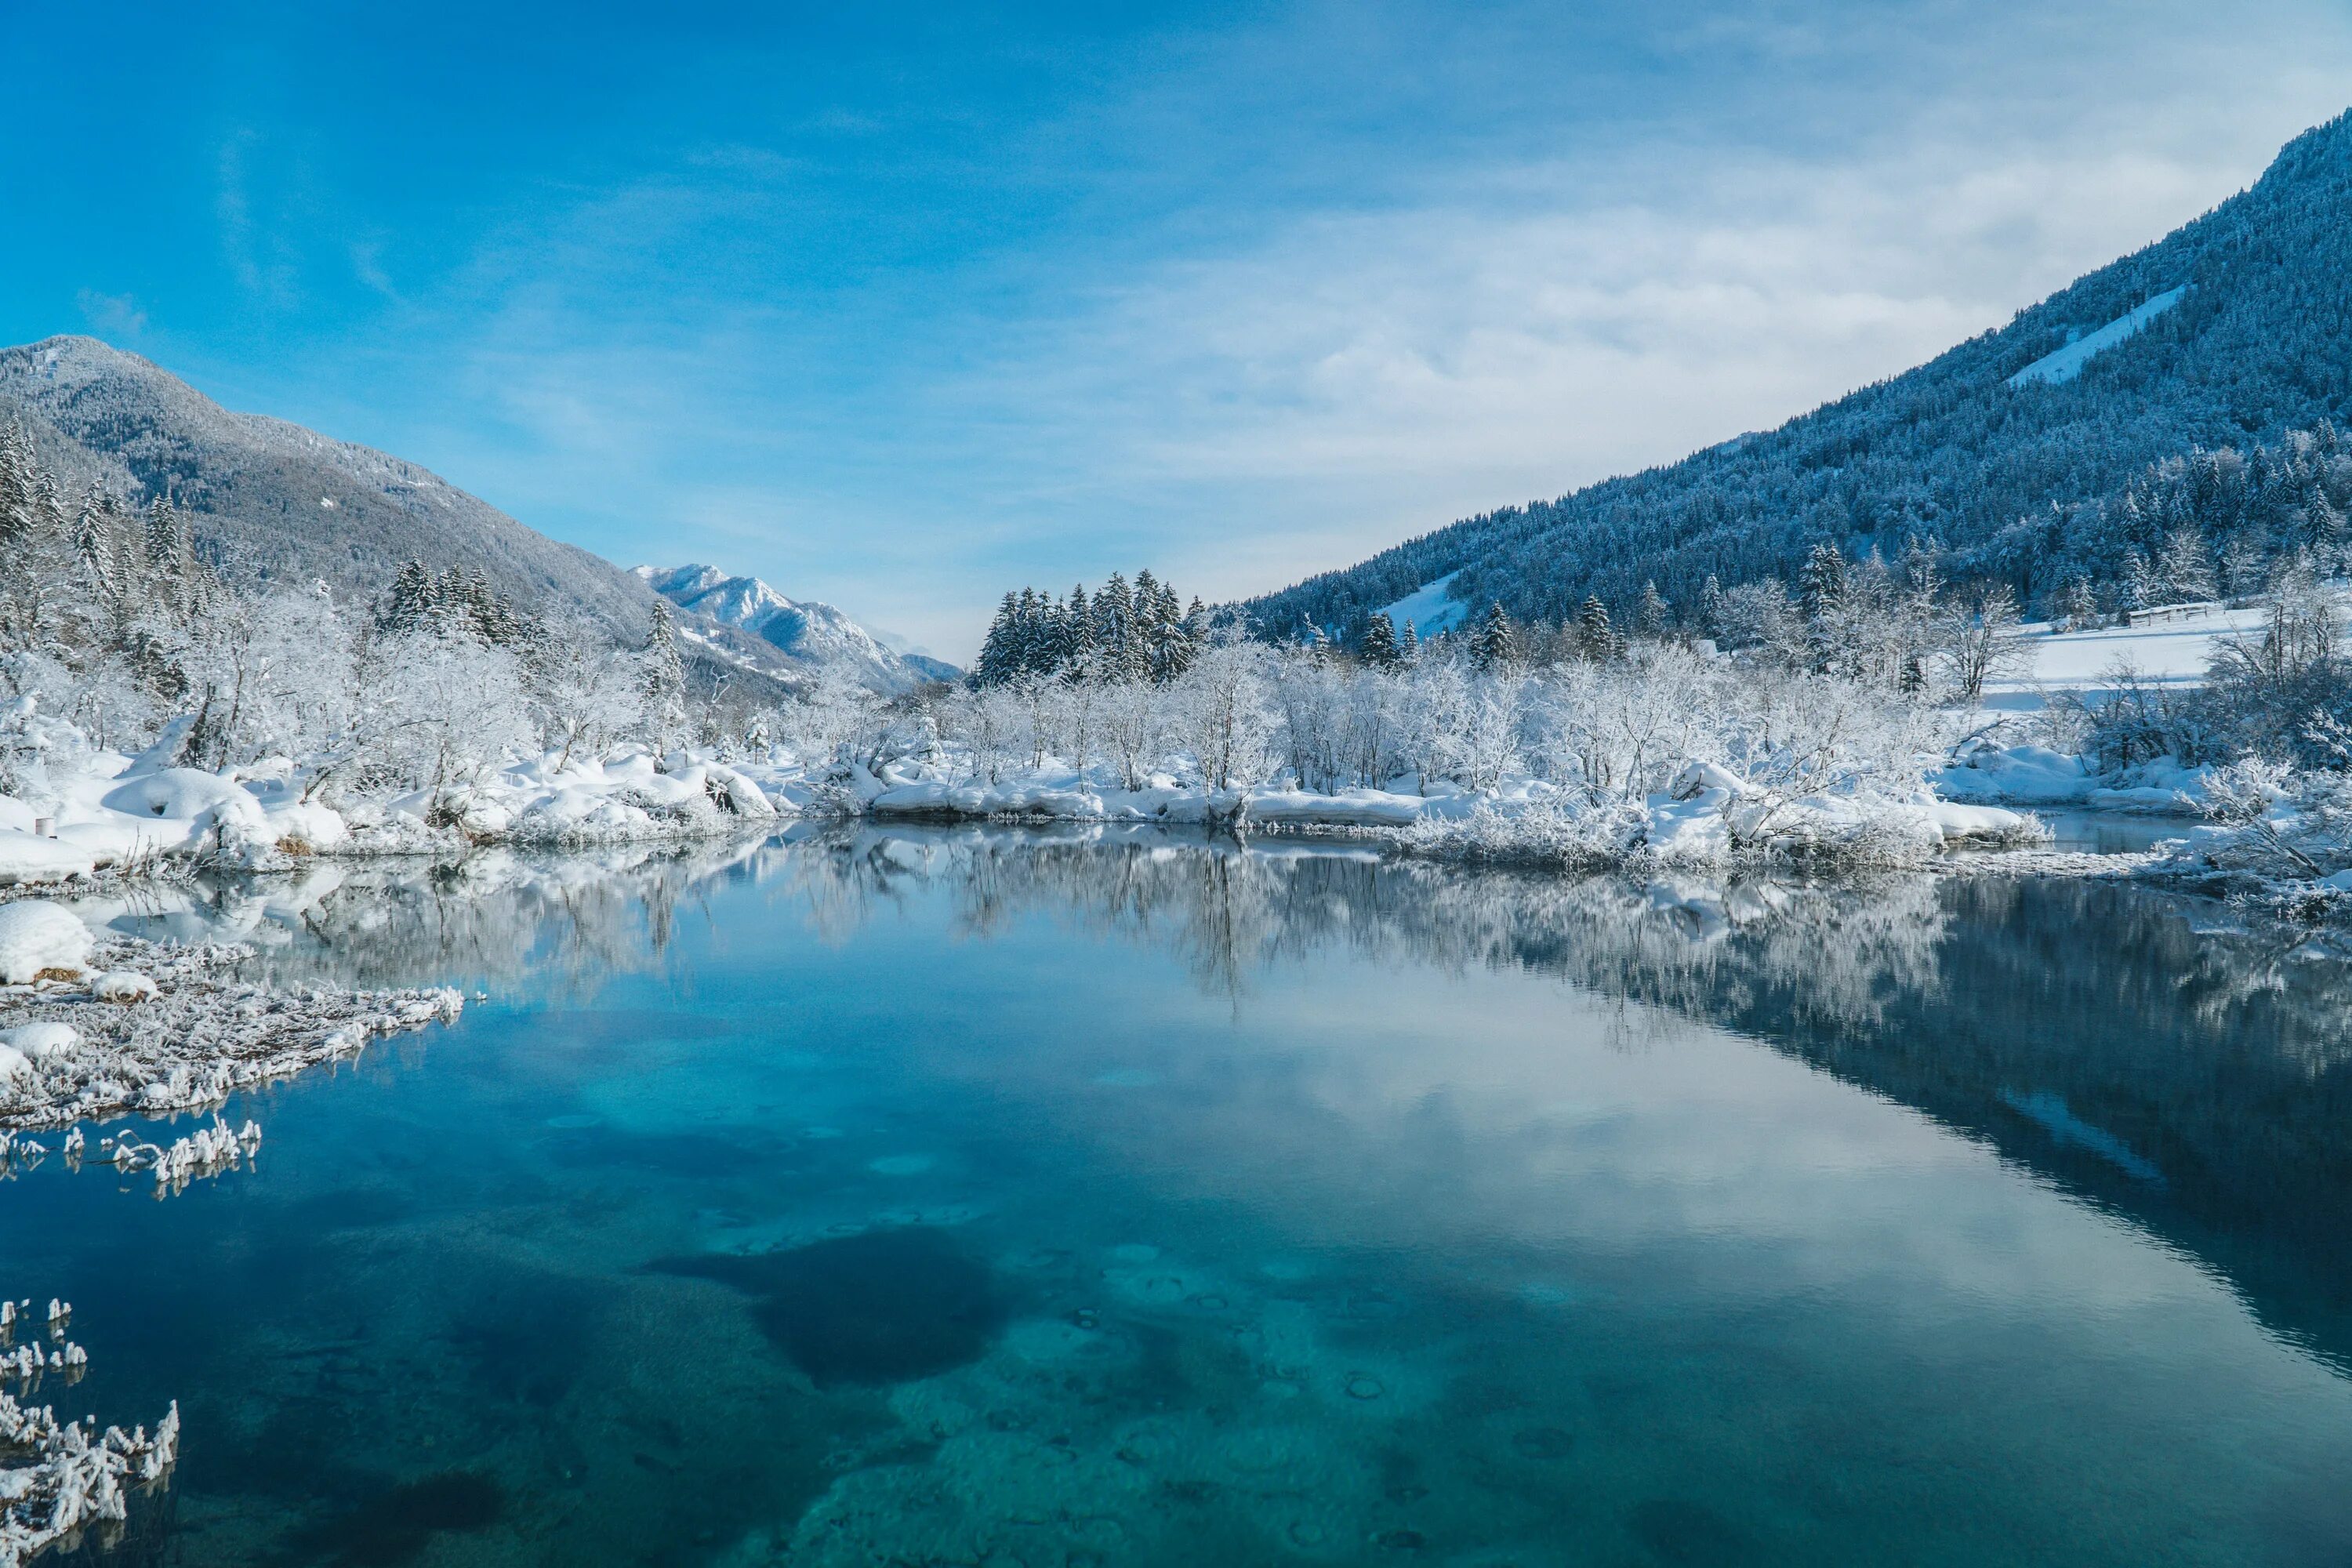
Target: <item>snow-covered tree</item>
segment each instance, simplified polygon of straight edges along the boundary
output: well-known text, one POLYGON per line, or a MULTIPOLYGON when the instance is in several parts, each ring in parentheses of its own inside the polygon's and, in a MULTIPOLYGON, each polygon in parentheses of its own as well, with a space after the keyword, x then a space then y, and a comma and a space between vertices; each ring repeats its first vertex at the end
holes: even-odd
POLYGON ((2019 669, 2025 656, 2015 600, 2006 586, 1997 585, 1976 590, 1948 610, 1945 621, 1945 651, 1956 693, 1963 702, 1979 701, 1987 681, 2019 669))
POLYGON ((644 715, 657 751, 667 751, 685 717, 683 661, 677 643, 674 618, 667 601, 656 596, 651 606, 647 635, 640 658, 640 690, 644 715))
POLYGON ((1471 656, 1474 665, 1481 671, 1498 670, 1516 663, 1519 656, 1519 638, 1517 629, 1499 602, 1494 602, 1482 620, 1471 641, 1471 656))

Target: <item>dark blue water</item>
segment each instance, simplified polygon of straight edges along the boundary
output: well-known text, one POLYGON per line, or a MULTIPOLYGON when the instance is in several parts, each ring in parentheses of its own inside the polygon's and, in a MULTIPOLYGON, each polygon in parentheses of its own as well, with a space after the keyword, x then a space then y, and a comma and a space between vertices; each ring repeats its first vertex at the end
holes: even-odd
POLYGON ((856 837, 700 858, 334 879, 123 910, 126 925, 251 933, 275 974, 462 982, 491 992, 462 1023, 232 1106, 268 1131, 259 1165, 163 1202, 53 1163, 0 1189, 0 1290, 72 1299, 94 1369, 62 1402, 124 1421, 183 1402, 184 1463, 118 1559, 202 1564, 2343 1563, 2352 1552, 2352 993, 2338 968, 2257 939, 2200 939, 2174 907, 2119 887, 1917 879, 1861 889, 1559 882, 1163 839, 1050 840, 982 833, 856 837))

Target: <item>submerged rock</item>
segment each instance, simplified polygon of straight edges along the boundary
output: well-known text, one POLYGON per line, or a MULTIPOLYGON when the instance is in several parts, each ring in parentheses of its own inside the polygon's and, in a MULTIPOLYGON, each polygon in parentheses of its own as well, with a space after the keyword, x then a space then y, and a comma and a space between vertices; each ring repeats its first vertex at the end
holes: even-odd
POLYGON ((479 1472, 450 1471, 387 1488, 347 1513, 297 1537, 300 1545, 328 1554, 327 1561, 357 1568, 392 1568, 422 1556, 436 1534, 478 1532, 499 1523, 506 1512, 505 1492, 495 1479, 479 1472))
POLYGON ((773 1253, 746 1256, 714 1254, 663 1259, 650 1266, 656 1272, 721 1281, 752 1298, 754 1320, 772 1342, 815 1385, 883 1385, 937 1375, 977 1360, 1005 1327, 1010 1309, 992 1270, 937 1227, 909 1226, 869 1232, 773 1253))

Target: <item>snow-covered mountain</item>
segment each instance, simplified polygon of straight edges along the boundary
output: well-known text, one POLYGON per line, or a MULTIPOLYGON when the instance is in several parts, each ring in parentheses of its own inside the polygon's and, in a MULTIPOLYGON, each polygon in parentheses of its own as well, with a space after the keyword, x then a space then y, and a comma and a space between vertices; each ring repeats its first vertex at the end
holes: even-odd
POLYGON ((0 423, 20 422, 42 465, 66 480, 70 493, 95 480, 133 505, 167 493, 188 513, 200 550, 229 576, 241 581, 322 578, 354 597, 380 593, 404 560, 476 570, 526 607, 579 616, 625 641, 642 637, 650 603, 640 583, 584 550, 549 539, 415 463, 278 420, 226 409, 158 365, 89 337, 62 336, 0 351, 0 423))
POLYGON ((651 588, 685 611, 756 637, 786 657, 798 672, 844 671, 876 689, 894 693, 960 673, 951 666, 922 656, 898 653, 838 608, 818 601, 792 601, 758 578, 728 574, 709 565, 688 564, 667 568, 641 565, 632 571, 651 588))
POLYGON ((1718 444, 1683 460, 1469 518, 1249 603, 1250 615, 1269 635, 1294 636, 1307 624, 1350 637, 1380 608, 1428 628, 1433 613, 1461 617, 1497 602, 1515 617, 1556 623, 1578 614, 1588 595, 1628 615, 1652 583, 1680 608, 1696 608, 1710 578, 1725 588, 1769 576, 1790 580, 1816 546, 1830 543, 1850 559, 1898 557, 1913 539, 1940 542, 1949 573, 2004 581, 2042 605, 2074 580, 2108 584, 2125 573, 2131 550, 2153 558, 2166 532, 2189 522, 2212 537, 2238 531, 2234 496, 2273 484, 2247 455, 2255 443, 2275 447, 2294 432, 2345 428, 2352 412, 2352 113, 2295 138, 2255 184, 2154 244, 2106 266, 1919 367, 1862 389, 1777 427, 1718 444), (2155 466, 2227 449, 2223 468, 2249 473, 2239 489, 2185 484, 2178 513, 2123 495, 2155 466))

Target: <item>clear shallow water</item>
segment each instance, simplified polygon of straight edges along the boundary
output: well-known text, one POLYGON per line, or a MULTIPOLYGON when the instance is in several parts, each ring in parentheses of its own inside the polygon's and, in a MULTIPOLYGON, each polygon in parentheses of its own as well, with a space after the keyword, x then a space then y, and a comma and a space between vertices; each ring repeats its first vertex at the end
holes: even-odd
POLYGON ((232 1106, 268 1129, 260 1165, 162 1204, 52 1163, 0 1189, 5 1289, 72 1299, 94 1369, 64 1404, 126 1421, 183 1401, 186 1458, 138 1556, 211 1563, 2336 1563, 2352 1554, 2352 991, 2341 972, 2247 940, 2197 940, 2174 907, 2119 887, 1906 879, 1864 890, 1562 883, 1151 837, 1097 841, 972 833, 877 835, 708 856, 220 890, 198 907, 121 910, 141 929, 249 932, 281 977, 461 981, 493 992, 463 1023, 232 1106))

